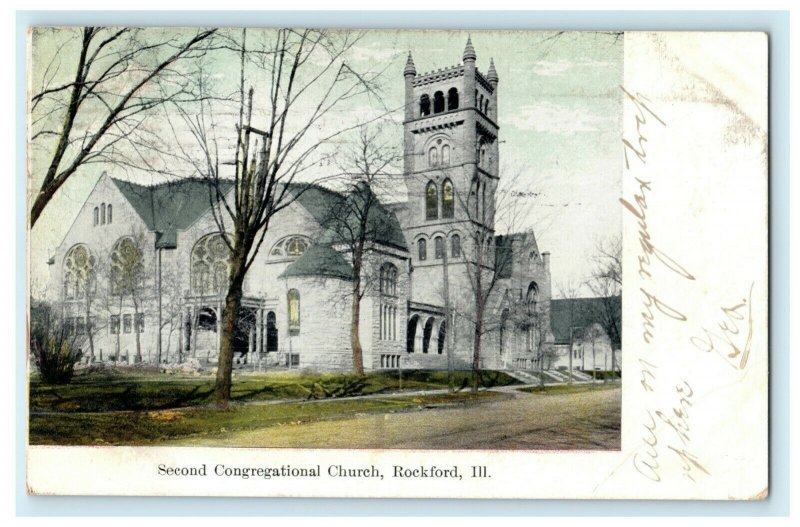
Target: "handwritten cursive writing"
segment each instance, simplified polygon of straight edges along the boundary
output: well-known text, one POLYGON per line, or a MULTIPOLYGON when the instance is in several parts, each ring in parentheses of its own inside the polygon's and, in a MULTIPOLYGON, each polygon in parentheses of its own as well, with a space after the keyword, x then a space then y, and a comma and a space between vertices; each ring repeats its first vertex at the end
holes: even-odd
POLYGON ((640 383, 643 390, 647 392, 653 392, 654 390, 652 383, 656 379, 654 369, 659 369, 656 365, 644 359, 638 358, 641 367, 640 374, 640 383))
POLYGON ((652 241, 646 220, 647 202, 647 192, 651 191, 651 182, 643 180, 637 177, 636 180, 639 186, 639 191, 635 193, 633 198, 635 205, 624 198, 620 198, 623 207, 637 219, 639 229, 638 233, 641 252, 638 258, 639 268, 638 272, 641 278, 646 279, 653 278, 650 271, 651 261, 651 256, 653 256, 671 271, 688 280, 695 280, 694 276, 672 258, 656 247, 652 241))
POLYGON ((639 288, 644 298, 642 305, 644 310, 641 312, 642 324, 642 336, 645 342, 650 344, 654 336, 652 331, 655 327, 654 322, 657 314, 660 313, 671 319, 683 322, 687 320, 686 316, 674 308, 666 304, 654 295, 643 288, 639 288))
POLYGON ((722 315, 722 321, 717 324, 718 332, 711 331, 702 326, 703 336, 693 336, 690 340, 696 349, 706 352, 714 351, 721 355, 726 352, 725 358, 726 362, 735 368, 744 369, 750 356, 753 331, 752 306, 752 296, 754 284, 752 282, 747 296, 734 305, 720 308, 722 315), (717 348, 717 343, 723 348, 722 353, 717 348), (739 357, 738 366, 733 360, 739 357))
POLYGON ((688 450, 691 442, 689 418, 689 410, 692 406, 691 400, 695 392, 685 380, 675 386, 675 391, 678 396, 678 403, 672 408, 671 412, 664 413, 660 411, 656 412, 657 417, 669 427, 682 444, 677 447, 671 444, 667 446, 670 452, 676 455, 682 464, 682 475, 695 483, 695 468, 709 476, 709 471, 701 464, 699 458, 688 450))
POLYGON ((691 451, 691 435, 690 412, 694 390, 687 381, 682 380, 674 386, 674 393, 678 398, 669 410, 646 410, 646 418, 641 426, 644 432, 641 438, 643 443, 635 452, 632 458, 632 463, 635 470, 644 477, 655 482, 662 482, 661 470, 668 467, 660 462, 660 453, 664 451, 675 456, 680 463, 682 476, 695 483, 699 472, 709 475, 709 471, 703 464, 698 456, 691 451), (672 433, 667 437, 659 437, 668 432, 672 433))
POLYGON ((660 482, 661 478, 659 474, 659 464, 658 460, 659 454, 657 449, 658 441, 658 437, 656 433, 656 422, 651 412, 647 411, 649 421, 641 425, 645 430, 642 440, 645 446, 634 454, 632 459, 634 467, 641 475, 655 482, 660 482))
POLYGON ((636 110, 636 139, 632 142, 623 138, 624 154, 626 169, 630 168, 628 153, 631 152, 644 164, 647 156, 645 145, 647 138, 644 133, 646 125, 648 121, 647 115, 652 117, 662 125, 666 127, 666 123, 648 106, 649 100, 639 92, 634 95, 627 91, 625 87, 621 86, 622 91, 633 104, 636 110))

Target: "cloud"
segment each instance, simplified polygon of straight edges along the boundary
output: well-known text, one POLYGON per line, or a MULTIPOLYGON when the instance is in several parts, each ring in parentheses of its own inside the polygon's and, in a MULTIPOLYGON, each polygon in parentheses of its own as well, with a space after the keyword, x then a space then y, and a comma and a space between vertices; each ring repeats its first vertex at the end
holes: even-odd
POLYGON ((355 62, 384 62, 401 58, 404 58, 408 52, 394 48, 379 48, 361 47, 357 46, 350 49, 349 59, 355 62))
POLYGON ((596 132, 606 130, 613 126, 613 122, 610 117, 604 116, 583 108, 572 108, 549 102, 544 102, 532 105, 526 105, 518 107, 513 115, 504 117, 504 123, 522 130, 568 135, 581 132, 596 132))
POLYGON ((539 76, 559 76, 564 74, 575 68, 602 68, 614 65, 614 63, 608 61, 590 60, 570 60, 560 59, 555 61, 541 60, 533 63, 533 72, 539 76))

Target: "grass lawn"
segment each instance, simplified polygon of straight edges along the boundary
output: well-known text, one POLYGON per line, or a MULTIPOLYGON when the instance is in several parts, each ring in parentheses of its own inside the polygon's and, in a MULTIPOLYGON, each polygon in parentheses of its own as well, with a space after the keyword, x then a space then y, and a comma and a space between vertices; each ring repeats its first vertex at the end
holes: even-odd
POLYGON ((536 394, 545 395, 563 395, 568 394, 619 389, 620 385, 617 383, 600 383, 588 384, 570 384, 547 385, 543 388, 538 386, 525 388, 519 388, 519 391, 536 394))
MULTIPOLYGON (((214 377, 212 373, 190 374, 167 374, 135 370, 122 370, 112 373, 98 372, 77 376, 68 385, 46 385, 33 378, 29 387, 29 407, 31 412, 74 412, 151 411, 207 405, 213 402, 214 377)), ((371 372, 360 378, 350 374, 321 374, 286 371, 265 373, 235 373, 233 377, 232 402, 322 399, 395 392, 400 389, 400 380, 397 371, 371 372)), ((447 372, 414 370, 403 373, 402 390, 442 389, 448 386, 447 372)), ((484 372, 482 387, 506 386, 519 383, 503 372, 484 372)), ((463 390, 470 384, 471 372, 455 372, 456 387, 463 390)))
MULTIPOLYGON (((500 394, 465 390, 471 379, 471 372, 456 372, 455 377, 456 387, 462 389, 459 393, 384 397, 379 395, 399 392, 402 385, 397 372, 372 372, 360 378, 351 374, 321 374, 292 371, 261 373, 234 372, 232 391, 232 406, 224 411, 213 406, 214 375, 208 371, 195 374, 170 374, 144 370, 123 369, 76 375, 68 385, 46 385, 33 377, 29 387, 29 444, 92 445, 123 445, 154 444, 175 439, 342 418, 365 413, 406 411, 429 407, 470 404, 501 396, 500 394), (358 395, 378 395, 368 399, 346 399, 358 395)), ((435 371, 403 371, 402 391, 441 389, 448 386, 447 372, 435 371)), ((516 384, 516 380, 501 372, 485 372, 482 386, 489 387, 516 384)))
POLYGON ((483 391, 474 393, 466 391, 452 394, 446 393, 421 396, 381 397, 361 399, 330 399, 312 402, 265 404, 236 404, 225 410, 208 407, 180 408, 161 410, 113 412, 65 412, 32 414, 30 418, 29 435, 30 445, 151 445, 179 439, 198 439, 204 436, 219 436, 276 426, 295 426, 315 422, 347 418, 378 412, 385 413, 410 411, 428 408, 465 406, 504 397, 501 393, 483 391))

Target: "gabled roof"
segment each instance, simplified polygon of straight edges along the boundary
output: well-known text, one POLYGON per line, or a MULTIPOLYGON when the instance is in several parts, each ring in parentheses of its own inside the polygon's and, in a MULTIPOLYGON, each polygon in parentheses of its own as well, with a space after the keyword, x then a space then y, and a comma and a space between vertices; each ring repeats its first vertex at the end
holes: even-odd
POLYGON ((341 207, 346 198, 342 194, 318 185, 310 184, 293 183, 288 186, 288 192, 291 192, 295 197, 296 202, 303 206, 314 218, 319 224, 324 226, 329 219, 331 214, 330 210, 336 210, 341 207))
POLYGON ((341 254, 328 245, 322 244, 315 244, 310 247, 296 260, 285 269, 278 278, 301 277, 316 277, 335 278, 343 280, 352 281, 353 277, 353 268, 341 254))
MULTIPOLYGON (((149 230, 157 232, 156 248, 175 248, 177 244, 177 231, 186 229, 203 214, 210 209, 212 196, 215 191, 209 181, 197 178, 185 179, 150 186, 146 186, 112 178, 110 178, 144 222, 149 230)), ((234 186, 232 181, 220 180, 220 191, 225 194, 234 186)))
POLYGON ((369 240, 401 249, 407 250, 405 237, 396 215, 381 203, 368 187, 362 185, 347 195, 316 185, 295 183, 289 186, 289 191, 295 194, 296 202, 308 211, 324 230, 319 240, 309 248, 280 275, 281 278, 294 277, 316 277, 335 278, 349 281, 353 280, 353 269, 344 257, 331 246, 344 242, 344 233, 357 228, 358 217, 354 211, 358 209, 359 199, 373 198, 367 218, 367 229, 369 240))
POLYGON ((610 301, 613 308, 621 311, 621 297, 596 298, 552 299, 550 305, 550 323, 556 344, 570 343, 570 326, 578 330, 583 330, 595 324, 603 326, 602 322, 606 299, 610 301), (570 316, 572 316, 572 323, 570 324, 570 316))
POLYGON ((325 229, 319 243, 327 244, 352 243, 360 228, 361 212, 369 205, 365 230, 366 241, 391 246, 403 250, 407 250, 407 246, 405 236, 395 213, 382 204, 370 187, 365 184, 360 184, 348 194, 342 203, 336 207, 328 210, 328 215, 322 224, 325 229))

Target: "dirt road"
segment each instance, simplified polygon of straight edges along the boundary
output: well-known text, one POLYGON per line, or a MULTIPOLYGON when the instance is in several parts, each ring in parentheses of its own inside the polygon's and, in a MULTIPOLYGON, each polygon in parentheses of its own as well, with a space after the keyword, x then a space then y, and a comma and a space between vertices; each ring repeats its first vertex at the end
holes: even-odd
POLYGON ((621 390, 617 388, 570 394, 547 395, 508 391, 509 396, 501 400, 464 407, 393 413, 367 414, 336 420, 288 424, 212 437, 195 438, 178 442, 182 444, 255 447, 432 449, 473 449, 558 450, 562 449, 615 450, 620 448, 620 418, 621 390))

